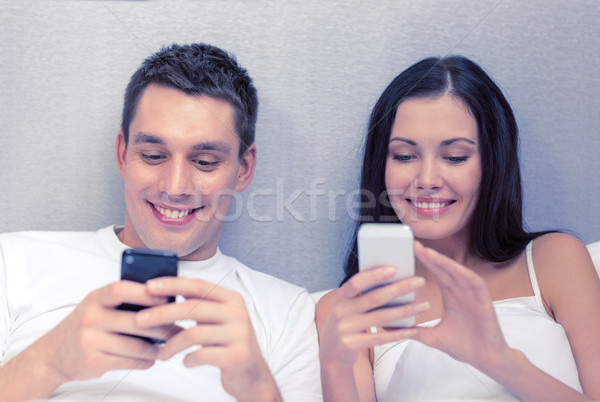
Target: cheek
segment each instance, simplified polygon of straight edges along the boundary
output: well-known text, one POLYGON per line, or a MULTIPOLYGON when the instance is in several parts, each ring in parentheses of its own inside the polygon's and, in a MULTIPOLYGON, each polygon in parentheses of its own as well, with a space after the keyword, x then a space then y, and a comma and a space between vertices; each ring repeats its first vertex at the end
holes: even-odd
POLYGON ((411 177, 407 169, 402 169, 398 166, 387 164, 385 172, 385 185, 386 189, 391 196, 395 196, 403 194, 410 187, 411 181, 411 177))
POLYGON ((466 197, 470 198, 470 204, 474 207, 477 203, 481 181, 481 174, 479 169, 472 169, 472 170, 465 172, 461 176, 456 177, 455 182, 459 187, 462 194, 466 197))

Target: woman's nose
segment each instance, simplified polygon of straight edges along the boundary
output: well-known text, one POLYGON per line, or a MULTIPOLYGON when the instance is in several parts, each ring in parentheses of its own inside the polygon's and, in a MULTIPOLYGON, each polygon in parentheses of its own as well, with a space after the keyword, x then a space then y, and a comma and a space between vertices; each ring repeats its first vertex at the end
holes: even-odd
POLYGON ((442 178, 440 174, 440 170, 435 161, 422 161, 418 174, 415 178, 415 184, 417 188, 424 189, 437 189, 441 187, 443 183, 442 178))

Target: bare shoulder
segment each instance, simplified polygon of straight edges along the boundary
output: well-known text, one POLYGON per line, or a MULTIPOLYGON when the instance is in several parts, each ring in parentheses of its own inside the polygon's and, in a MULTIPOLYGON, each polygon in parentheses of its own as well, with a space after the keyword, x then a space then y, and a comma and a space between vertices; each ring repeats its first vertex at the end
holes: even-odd
POLYGON ((546 274, 547 270, 551 273, 557 274, 562 271, 568 271, 579 270, 588 271, 593 268, 591 257, 585 245, 577 238, 568 234, 562 233, 551 233, 536 238, 532 246, 532 252, 536 270, 546 274))
POLYGON ((325 295, 320 298, 316 305, 316 309, 315 316, 317 327, 318 329, 323 327, 326 323, 333 308, 339 289, 335 289, 325 294, 325 295))
POLYGON ((598 395, 600 391, 600 384, 597 374, 600 370, 600 350, 597 345, 600 340, 600 280, 592 262, 591 256, 582 242, 572 236, 557 233, 553 233, 535 239, 533 245, 533 257, 535 269, 543 299, 547 302, 556 321, 564 328, 577 365, 579 376, 584 392, 588 395, 598 395))
POLYGON ((552 310, 556 310, 557 306, 568 302, 572 303, 583 295, 596 295, 600 286, 600 281, 587 248, 581 241, 573 236, 562 233, 551 233, 535 239, 532 248, 532 256, 542 295, 552 310))

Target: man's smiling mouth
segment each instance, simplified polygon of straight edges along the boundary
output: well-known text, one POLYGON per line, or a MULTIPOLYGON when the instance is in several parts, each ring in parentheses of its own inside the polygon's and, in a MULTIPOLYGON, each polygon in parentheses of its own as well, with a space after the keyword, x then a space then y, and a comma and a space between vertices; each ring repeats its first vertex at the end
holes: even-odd
POLYGON ((151 203, 150 203, 161 215, 167 218, 172 219, 179 219, 185 217, 191 213, 193 213, 200 209, 200 208, 189 209, 185 210, 180 210, 164 208, 151 203))

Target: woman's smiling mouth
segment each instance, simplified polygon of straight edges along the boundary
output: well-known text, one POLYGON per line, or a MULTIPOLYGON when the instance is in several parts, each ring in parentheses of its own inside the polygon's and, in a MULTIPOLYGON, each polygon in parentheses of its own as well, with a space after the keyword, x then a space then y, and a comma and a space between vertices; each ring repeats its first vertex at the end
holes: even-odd
POLYGON ((416 207, 420 209, 440 209, 445 207, 455 202, 456 201, 450 200, 452 201, 446 201, 442 202, 438 201, 437 202, 433 201, 428 202, 422 201, 418 201, 410 199, 408 199, 409 202, 416 207))

